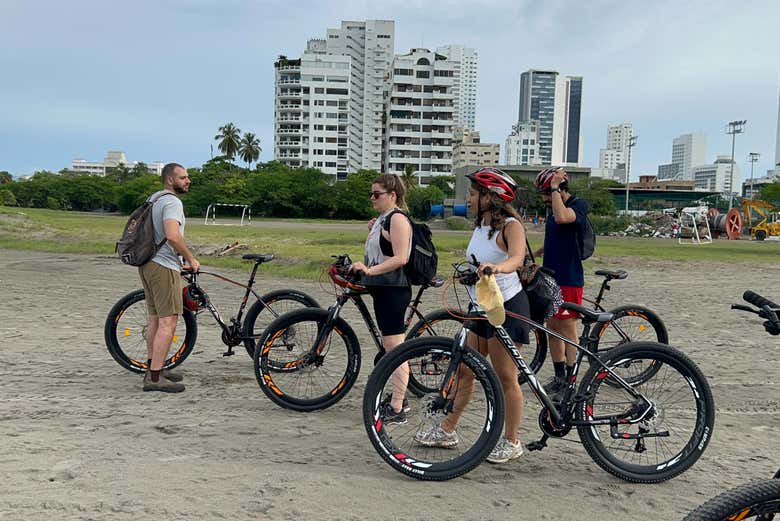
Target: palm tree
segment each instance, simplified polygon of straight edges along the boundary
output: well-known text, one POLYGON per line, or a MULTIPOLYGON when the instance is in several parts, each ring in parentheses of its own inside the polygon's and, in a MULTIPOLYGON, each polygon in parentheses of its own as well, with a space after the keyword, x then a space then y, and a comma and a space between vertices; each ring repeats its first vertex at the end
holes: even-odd
POLYGON ((239 151, 241 159, 247 163, 250 169, 252 162, 256 162, 258 159, 262 150, 260 146, 260 140, 252 132, 246 132, 240 140, 239 151))
POLYGON ((234 158, 239 149, 240 143, 240 130, 231 122, 219 127, 219 132, 214 139, 219 141, 218 146, 219 150, 230 160, 234 158))
MULTIPOLYGON (((402 178, 407 188, 407 189, 411 188, 414 182, 415 165, 411 164, 406 164, 402 178)), ((417 183, 419 185, 419 179, 417 183)))

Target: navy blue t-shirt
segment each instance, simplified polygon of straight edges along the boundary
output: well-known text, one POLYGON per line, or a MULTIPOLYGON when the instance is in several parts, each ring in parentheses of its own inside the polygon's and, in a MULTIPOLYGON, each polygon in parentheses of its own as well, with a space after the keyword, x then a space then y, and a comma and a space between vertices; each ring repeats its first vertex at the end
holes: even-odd
POLYGON ((584 228, 589 207, 586 201, 571 196, 566 202, 565 206, 574 210, 576 217, 574 222, 560 225, 555 222, 552 208, 548 212, 546 221, 543 260, 543 266, 554 271, 554 277, 560 286, 584 287, 584 274, 577 243, 577 235, 584 228))

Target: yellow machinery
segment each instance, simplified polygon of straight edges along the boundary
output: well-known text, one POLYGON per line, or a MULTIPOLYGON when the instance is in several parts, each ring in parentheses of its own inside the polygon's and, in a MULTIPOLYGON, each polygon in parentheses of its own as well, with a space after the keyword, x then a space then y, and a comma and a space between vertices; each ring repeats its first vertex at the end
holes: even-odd
POLYGON ((771 212, 775 207, 771 204, 762 200, 754 200, 743 198, 742 202, 744 218, 744 223, 752 238, 758 240, 762 240, 772 236, 780 236, 780 221, 768 222, 771 212), (752 226, 752 214, 755 213, 761 220, 756 224, 752 226))

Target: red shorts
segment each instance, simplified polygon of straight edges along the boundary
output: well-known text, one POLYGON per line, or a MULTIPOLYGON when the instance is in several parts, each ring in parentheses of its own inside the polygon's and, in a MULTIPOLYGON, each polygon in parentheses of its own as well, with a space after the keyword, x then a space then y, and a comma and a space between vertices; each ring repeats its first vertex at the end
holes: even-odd
MULTIPOLYGON (((570 302, 578 305, 582 305, 583 291, 583 287, 561 286, 562 297, 564 302, 570 302)), ((561 308, 552 318, 563 320, 574 318, 579 318, 578 314, 569 310, 561 308)))

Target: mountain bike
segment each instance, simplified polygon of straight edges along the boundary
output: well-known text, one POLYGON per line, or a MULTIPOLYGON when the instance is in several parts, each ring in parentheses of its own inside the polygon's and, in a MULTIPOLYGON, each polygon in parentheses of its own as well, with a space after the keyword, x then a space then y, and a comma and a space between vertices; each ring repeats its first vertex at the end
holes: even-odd
MULTIPOLYGON (((775 474, 773 479, 753 482, 730 489, 707 501, 685 517, 685 521, 721 521, 753 519, 757 521, 768 521, 774 519, 776 515, 780 516, 780 468, 775 474)), ((767 332, 773 335, 780 335, 780 306, 769 300, 751 291, 746 291, 743 295, 743 299, 755 307, 733 304, 730 308, 757 314, 766 321, 762 324, 767 332)))
MULTIPOLYGON (((362 297, 368 293, 365 287, 359 283, 355 274, 348 272, 352 262, 348 255, 338 255, 328 269, 328 275, 338 290, 335 304, 328 309, 298 309, 281 316, 270 324, 259 340, 254 359, 255 375, 262 390, 273 402, 282 407, 305 412, 327 408, 341 400, 349 391, 358 377, 361 364, 360 344, 352 327, 340 316, 342 308, 350 301, 355 304, 378 350, 375 363, 385 354, 381 334, 362 297)), ((439 288, 446 282, 438 276, 428 284, 421 286, 409 307, 404 323, 407 330, 415 316, 419 319, 407 337, 439 335, 452 337, 462 326, 461 321, 453 317, 428 319, 418 310, 422 296, 429 287, 439 288)), ((412 392, 423 395, 428 389, 412 374, 409 387, 412 392)))
MULTIPOLYGON (((253 290, 256 274, 260 265, 273 259, 274 254, 246 254, 241 258, 254 261, 254 265, 246 285, 219 274, 202 270, 198 272, 182 271, 181 276, 186 282, 183 293, 194 308, 190 310, 185 306, 171 341, 171 348, 163 368, 170 369, 178 366, 192 353, 197 337, 197 315, 204 310, 208 310, 222 330, 222 341, 228 347, 222 356, 230 356, 234 354, 233 348, 243 342, 248 355, 253 356, 255 349, 255 341, 272 320, 289 310, 300 307, 320 307, 316 300, 302 291, 294 290, 276 290, 260 296, 253 290), (226 322, 207 293, 197 282, 199 275, 208 275, 245 289, 237 314, 226 322), (248 308, 245 319, 243 315, 251 293, 258 300, 248 308)), ((120 366, 137 374, 147 371, 147 312, 144 290, 140 289, 125 295, 111 309, 106 319, 104 329, 105 342, 110 354, 120 366)))
MULTIPOLYGON (((673 478, 693 465, 708 445, 714 425, 714 402, 709 385, 701 371, 685 354, 670 346, 653 342, 629 342, 597 355, 594 350, 599 332, 613 317, 611 313, 594 311, 571 303, 564 303, 563 307, 582 315, 583 329, 578 344, 521 315, 512 314, 531 327, 556 337, 578 349, 572 375, 558 403, 546 393, 503 326, 490 326, 527 380, 532 391, 543 407, 537 420, 543 435, 540 439, 527 445, 528 450, 542 450, 550 438, 562 438, 575 428, 589 456, 604 470, 624 480, 639 483, 656 483, 673 478), (649 363, 661 363, 653 379, 628 382, 649 363), (578 385, 579 371, 585 358, 591 362, 578 385), (609 377, 615 386, 604 384, 609 377)), ((423 480, 446 480, 465 474, 480 464, 494 447, 502 431, 505 407, 503 393, 497 376, 486 359, 467 345, 467 329, 463 328, 455 338, 422 337, 404 342, 381 359, 368 379, 363 402, 364 424, 373 447, 391 467, 409 476, 423 480), (440 383, 436 391, 415 399, 409 392, 408 423, 386 425, 381 415, 383 397, 399 385, 392 381, 394 372, 407 365, 440 383), (454 432, 456 441, 449 448, 426 446, 416 440, 420 432, 443 423, 453 412, 459 392, 471 397, 467 405, 457 411, 460 419, 454 432), (473 386, 459 387, 460 379, 474 376, 473 386), (432 363, 437 359, 447 363, 432 363)), ((475 268, 463 263, 455 265, 454 279, 468 285, 476 283, 475 268)), ((486 320, 486 312, 474 301, 469 320, 486 320)))

